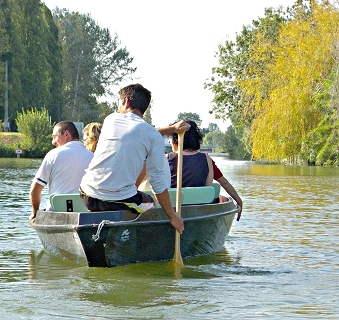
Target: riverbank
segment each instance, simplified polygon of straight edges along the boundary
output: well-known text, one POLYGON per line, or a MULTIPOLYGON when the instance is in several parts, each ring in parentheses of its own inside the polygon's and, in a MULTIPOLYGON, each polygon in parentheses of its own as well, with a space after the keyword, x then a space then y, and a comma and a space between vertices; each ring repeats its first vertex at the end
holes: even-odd
POLYGON ((22 141, 22 136, 20 133, 14 132, 0 132, 0 157, 7 157, 11 158, 16 156, 15 150, 21 145, 22 141))

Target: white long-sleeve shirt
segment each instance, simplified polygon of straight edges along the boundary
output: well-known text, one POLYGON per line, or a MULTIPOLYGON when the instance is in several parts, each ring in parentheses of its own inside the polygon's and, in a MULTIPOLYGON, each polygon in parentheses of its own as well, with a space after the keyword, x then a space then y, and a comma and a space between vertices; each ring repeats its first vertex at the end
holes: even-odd
POLYGON ((153 191, 158 194, 163 192, 167 186, 163 165, 164 151, 164 140, 159 132, 142 118, 132 113, 123 114, 117 113, 113 113, 105 118, 94 156, 81 182, 81 189, 88 195, 96 199, 118 201, 134 196, 137 192, 135 184, 138 177, 143 167, 144 162, 146 159, 146 168, 153 191))

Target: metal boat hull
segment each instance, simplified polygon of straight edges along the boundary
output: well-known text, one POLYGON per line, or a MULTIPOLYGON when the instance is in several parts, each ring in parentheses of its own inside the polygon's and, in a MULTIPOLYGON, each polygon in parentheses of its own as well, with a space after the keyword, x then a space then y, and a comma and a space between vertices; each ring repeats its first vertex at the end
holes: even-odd
MULTIPOLYGON (((86 262, 91 267, 112 267, 139 262, 171 260, 174 254, 175 236, 175 230, 169 222, 168 218, 161 208, 153 208, 138 216, 128 211, 102 212, 58 212, 38 211, 35 221, 30 224, 37 232, 46 251, 63 258, 86 262)), ((180 246, 181 254, 183 258, 207 254, 222 250, 238 209, 231 200, 225 203, 182 206, 181 215, 185 223, 185 229, 181 237, 180 246)))

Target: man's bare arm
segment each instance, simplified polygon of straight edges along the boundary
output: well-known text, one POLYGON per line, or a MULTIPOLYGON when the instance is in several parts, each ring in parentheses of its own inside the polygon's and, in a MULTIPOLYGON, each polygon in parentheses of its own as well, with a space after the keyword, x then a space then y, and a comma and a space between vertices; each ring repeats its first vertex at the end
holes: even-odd
POLYGON ((32 212, 29 218, 30 221, 36 217, 36 213, 40 206, 41 200, 41 196, 43 188, 43 186, 35 182, 34 181, 31 185, 30 192, 30 201, 32 208, 32 212))
POLYGON ((184 222, 182 218, 177 215, 172 206, 167 188, 166 190, 159 194, 154 194, 157 199, 159 203, 168 217, 170 221, 174 228, 178 230, 180 234, 183 232, 184 228, 184 222))
POLYGON ((167 135, 174 133, 180 133, 184 131, 187 131, 190 127, 190 125, 183 120, 180 121, 174 124, 163 128, 159 128, 157 129, 160 133, 162 136, 167 135))

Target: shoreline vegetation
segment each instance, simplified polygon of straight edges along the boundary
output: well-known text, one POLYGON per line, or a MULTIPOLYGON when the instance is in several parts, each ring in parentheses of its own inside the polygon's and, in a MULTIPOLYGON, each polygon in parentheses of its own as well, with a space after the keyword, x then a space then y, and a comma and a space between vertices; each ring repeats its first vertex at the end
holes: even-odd
MULTIPOLYGON (((21 147, 22 141, 23 141, 23 137, 21 133, 13 132, 0 132, 0 158, 17 158, 16 150, 21 147)), ((299 162, 295 159, 292 162, 291 159, 285 159, 281 162, 273 161, 268 161, 251 159, 245 157, 241 159, 233 159, 228 153, 222 152, 210 152, 213 150, 207 150, 206 148, 205 152, 208 152, 212 156, 220 157, 221 156, 226 156, 234 160, 247 160, 260 162, 268 164, 274 164, 297 165, 313 166, 317 165, 313 163, 299 162)), ((25 150, 21 150, 23 151, 21 157, 26 158, 35 158, 25 154, 25 150)))
POLYGON ((15 152, 20 146, 22 142, 22 137, 21 133, 13 132, 0 132, 0 157, 5 158, 15 158, 18 156, 15 152))

